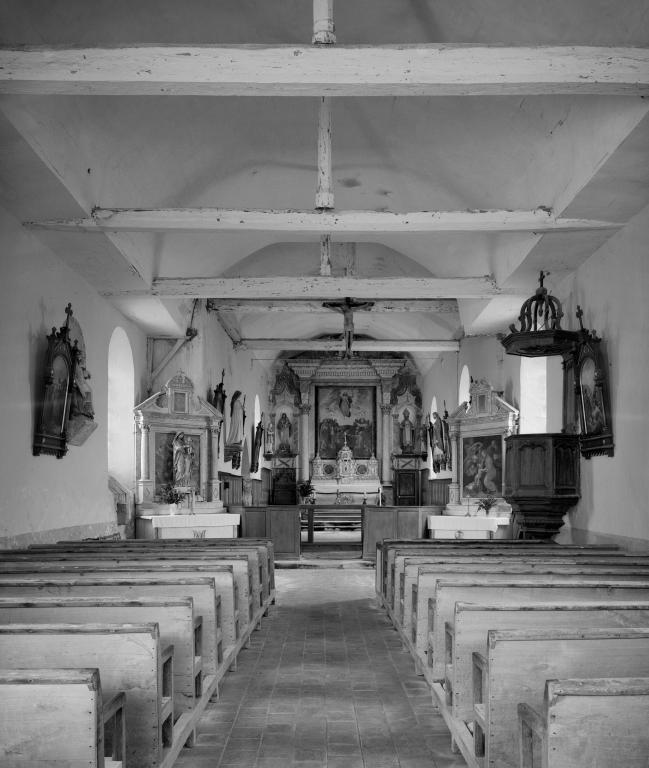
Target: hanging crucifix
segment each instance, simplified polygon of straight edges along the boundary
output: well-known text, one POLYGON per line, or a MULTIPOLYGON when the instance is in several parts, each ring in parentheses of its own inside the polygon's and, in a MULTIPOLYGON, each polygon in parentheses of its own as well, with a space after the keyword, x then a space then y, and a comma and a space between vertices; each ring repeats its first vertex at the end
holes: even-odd
POLYGON ((323 302, 323 307, 342 312, 344 320, 343 328, 345 343, 345 349, 344 358, 351 358, 352 354, 352 346, 354 335, 353 310, 369 310, 374 306, 374 302, 365 302, 355 301, 353 298, 347 297, 343 301, 323 302))

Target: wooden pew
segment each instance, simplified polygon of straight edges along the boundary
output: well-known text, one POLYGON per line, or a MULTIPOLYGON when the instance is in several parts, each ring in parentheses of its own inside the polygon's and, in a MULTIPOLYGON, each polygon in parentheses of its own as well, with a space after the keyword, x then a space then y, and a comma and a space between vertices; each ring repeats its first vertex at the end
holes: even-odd
POLYGON ((125 749, 125 696, 123 692, 103 696, 97 668, 59 669, 0 669, 0 764, 5 768, 31 768, 48 765, 67 766, 71 768, 123 768, 125 749))
POLYGON ((492 552, 486 555, 475 552, 470 555, 449 553, 445 556, 407 555, 399 554, 394 558, 393 573, 394 596, 389 607, 400 616, 400 601, 405 600, 408 607, 412 593, 412 585, 417 582, 419 573, 417 567, 421 567, 422 571, 430 571, 436 562, 458 562, 467 561, 488 563, 495 559, 503 559, 523 560, 531 565, 538 561, 558 560, 592 564, 606 563, 631 567, 644 565, 649 566, 649 556, 640 554, 634 555, 627 553, 614 552, 608 553, 583 551, 575 552, 555 548, 546 551, 540 550, 525 553, 510 551, 500 557, 492 552))
POLYGON ((505 581, 528 577, 542 583, 551 583, 564 578, 599 578, 620 581, 635 581, 643 578, 649 581, 649 564, 638 564, 618 565, 614 562, 603 564, 591 563, 587 557, 582 562, 559 558, 536 560, 522 560, 511 558, 500 560, 496 558, 487 563, 469 560, 420 567, 417 583, 412 586, 410 615, 404 614, 403 631, 404 641, 416 658, 426 662, 428 647, 428 633, 431 627, 430 606, 434 600, 439 579, 447 580, 456 578, 469 582, 488 577, 492 581, 505 581))
MULTIPOLYGON (((119 578, 119 573, 95 573, 89 576, 80 576, 63 572, 45 574, 41 577, 30 574, 0 574, 0 598, 15 597, 25 598, 96 597, 117 596, 133 600, 149 597, 160 599, 183 599, 189 597, 193 600, 195 612, 202 616, 202 668, 205 675, 214 677, 217 686, 227 669, 224 664, 223 640, 221 626, 221 595, 217 593, 214 577, 176 578, 168 575, 152 578, 142 575, 119 578)), ((203 682, 209 687, 209 679, 203 682)))
MULTIPOLYGON (((8 561, 0 560, 0 574, 24 577, 30 575, 36 578, 44 578, 46 574, 62 573, 68 576, 92 576, 96 574, 108 575, 125 580, 135 577, 146 577, 156 579, 162 577, 184 578, 209 577, 214 579, 217 592, 221 597, 222 630, 224 647, 223 652, 228 664, 234 662, 245 640, 239 621, 238 598, 237 584, 234 578, 235 568, 240 567, 247 573, 247 562, 224 564, 208 564, 195 561, 185 564, 178 562, 135 559, 111 559, 86 557, 61 560, 51 559, 41 562, 37 559, 24 561, 8 561)), ((201 607, 201 613, 205 618, 205 613, 201 607)), ((245 611, 243 623, 245 629, 245 611)))
POLYGON ((443 682, 445 678, 445 636, 446 622, 452 620, 456 602, 471 602, 475 604, 489 604, 515 601, 521 604, 533 604, 543 602, 581 602, 585 600, 606 602, 611 600, 635 602, 649 600, 649 581, 612 581, 597 577, 566 577, 548 584, 531 577, 515 581, 505 573, 501 580, 491 576, 475 581, 439 580, 431 612, 433 625, 429 634, 428 664, 427 679, 435 683, 443 682))
MULTIPOLYGON (((218 539, 121 539, 105 541, 101 541, 101 545, 111 549, 126 546, 134 546, 142 549, 159 548, 189 548, 199 551, 203 549, 208 550, 216 548, 229 548, 234 550, 247 547, 255 547, 260 554, 260 580, 262 584, 263 594, 271 605, 275 600, 275 581, 274 548, 273 542, 269 539, 248 538, 228 539, 218 539)), ((98 540, 67 540, 58 542, 56 546, 72 544, 86 546, 96 546, 98 540)), ((35 549, 50 548, 51 544, 45 545, 30 545, 29 550, 35 549)))
POLYGON ((484 554, 488 554, 493 551, 497 551, 504 555, 510 550, 518 553, 539 550, 549 551, 553 549, 560 549, 565 552, 595 551, 610 552, 619 550, 617 546, 604 547, 596 545, 558 545, 553 542, 529 540, 464 540, 460 543, 453 540, 391 540, 387 539, 377 546, 377 563, 376 584, 377 594, 381 600, 391 592, 391 571, 397 548, 403 555, 428 554, 435 557, 437 553, 455 553, 459 554, 479 551, 484 554))
POLYGON ((487 631, 491 629, 573 628, 612 627, 649 627, 649 600, 636 602, 611 600, 596 602, 590 601, 578 602, 525 604, 511 603, 482 605, 471 603, 456 603, 453 621, 446 624, 445 668, 446 673, 444 686, 447 704, 451 709, 452 716, 458 720, 471 721, 473 714, 473 652, 479 652, 486 656, 487 631))
POLYGON ((398 557, 422 557, 431 563, 451 557, 519 557, 523 554, 530 556, 540 553, 546 553, 550 556, 564 556, 571 555, 578 557, 587 554, 619 554, 618 550, 607 550, 568 546, 562 546, 540 543, 528 544, 522 547, 516 542, 507 541, 503 542, 493 541, 479 543, 465 542, 458 544, 450 543, 440 547, 435 541, 425 545, 418 545, 414 549, 409 546, 405 547, 400 545, 388 547, 385 557, 385 590, 382 598, 388 607, 392 607, 394 602, 395 566, 398 557))
POLYGON ((602 677, 649 677, 649 628, 582 629, 553 629, 548 630, 537 629, 523 630, 489 630, 487 641, 487 655, 474 653, 474 718, 473 753, 476 763, 484 758, 484 765, 496 768, 517 768, 519 755, 517 704, 523 702, 536 709, 542 707, 546 681, 550 679, 602 677))
MULTIPOLYGON (((592 569, 603 568, 609 573, 614 573, 623 578, 632 577, 641 573, 649 573, 649 562, 635 561, 630 558, 622 562, 608 561, 600 566, 598 560, 554 557, 545 557, 540 554, 533 557, 523 558, 494 559, 489 561, 469 558, 458 562, 458 572, 466 572, 476 565, 478 570, 485 572, 497 570, 496 562, 504 563, 510 568, 520 567, 526 568, 531 572, 547 572, 557 568, 580 573, 582 569, 592 569)), ((428 605, 424 582, 430 573, 446 573, 452 568, 450 564, 435 566, 415 558, 405 558, 403 572, 400 577, 399 596, 392 618, 403 630, 410 640, 415 643, 415 634, 413 630, 413 616, 428 605), (421 590, 422 604, 416 605, 421 590), (420 577, 422 581, 422 590, 419 584, 420 577)))
POLYGON ((180 599, 128 598, 111 596, 102 597, 0 597, 0 625, 16 624, 49 624, 54 623, 77 624, 115 624, 158 623, 162 646, 172 645, 174 649, 173 670, 174 710, 176 718, 184 712, 193 712, 202 694, 203 671, 202 666, 202 617, 194 614, 193 602, 191 596, 180 599))
POLYGON ((87 624, 81 625, 59 624, 16 624, 0 627, 0 658, 5 669, 66 667, 71 668, 87 667, 98 668, 103 690, 109 694, 123 691, 126 695, 125 715, 126 735, 126 765, 153 768, 162 765, 166 750, 172 748, 176 734, 184 734, 183 744, 187 737, 184 733, 184 721, 191 717, 185 712, 174 727, 173 690, 173 647, 161 647, 157 624, 87 624))
MULTIPOLYGON (((254 585, 258 572, 257 553, 249 550, 231 550, 212 549, 208 551, 189 551, 183 548, 178 552, 171 550, 147 550, 142 552, 129 549, 108 550, 100 545, 98 547, 77 551, 73 547, 69 550, 50 549, 42 548, 38 550, 8 550, 0 551, 0 565, 16 563, 45 563, 49 562, 92 563, 104 562, 118 567, 138 563, 164 565, 162 564, 191 566, 196 570, 199 566, 218 565, 231 565, 237 588, 240 634, 246 634, 246 630, 251 630, 259 621, 262 613, 261 609, 255 610, 254 585)), ((257 593, 261 585, 256 585, 257 593)))
POLYGON ((649 751, 649 678, 598 678, 588 679, 566 679, 546 681, 543 705, 540 711, 522 703, 518 705, 519 729, 519 768, 603 768, 647 768, 649 751))

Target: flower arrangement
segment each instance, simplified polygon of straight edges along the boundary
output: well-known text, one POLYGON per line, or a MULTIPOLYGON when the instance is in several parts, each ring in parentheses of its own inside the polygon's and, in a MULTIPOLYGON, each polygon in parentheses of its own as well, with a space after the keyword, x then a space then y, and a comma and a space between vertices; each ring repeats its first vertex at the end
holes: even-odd
POLYGON ((495 506, 499 500, 495 497, 489 496, 480 499, 477 505, 477 510, 484 510, 486 515, 489 515, 491 508, 495 506))
POLYGON ((171 504, 179 504, 183 502, 185 498, 185 494, 178 491, 176 489, 173 485, 168 484, 161 487, 159 493, 160 499, 162 503, 171 504))
POLYGON ((296 487, 299 495, 302 499, 306 499, 310 497, 314 492, 315 488, 312 483, 310 478, 297 483, 296 487))

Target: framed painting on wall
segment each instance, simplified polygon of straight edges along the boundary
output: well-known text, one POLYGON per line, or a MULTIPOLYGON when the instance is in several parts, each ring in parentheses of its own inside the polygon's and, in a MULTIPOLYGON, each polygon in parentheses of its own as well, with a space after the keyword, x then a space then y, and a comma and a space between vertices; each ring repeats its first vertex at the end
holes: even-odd
POLYGON ((501 434, 474 435, 462 437, 462 496, 469 497, 502 496, 503 488, 503 439, 501 434))
POLYGON ((316 419, 317 453, 321 459, 335 459, 339 451, 345 443, 352 449, 354 458, 369 458, 375 454, 376 431, 375 426, 376 398, 376 388, 371 386, 318 386, 316 390, 316 419))

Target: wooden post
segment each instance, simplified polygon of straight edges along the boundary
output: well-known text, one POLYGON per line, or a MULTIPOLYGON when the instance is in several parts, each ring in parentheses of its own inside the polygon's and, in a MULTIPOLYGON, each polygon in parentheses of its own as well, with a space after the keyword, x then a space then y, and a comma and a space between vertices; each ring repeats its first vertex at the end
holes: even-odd
POLYGON ((320 251, 321 260, 320 269, 320 275, 325 276, 331 276, 331 234, 321 235, 320 246, 321 244, 320 251))
POLYGON ((313 5, 313 20, 314 18, 312 43, 324 45, 333 44, 336 42, 334 21, 333 20, 333 0, 314 0, 313 5))
POLYGON ((318 175, 315 209, 333 209, 334 203, 332 173, 332 135, 331 112, 331 99, 327 97, 321 97, 320 102, 318 120, 318 130, 317 153, 318 175))

